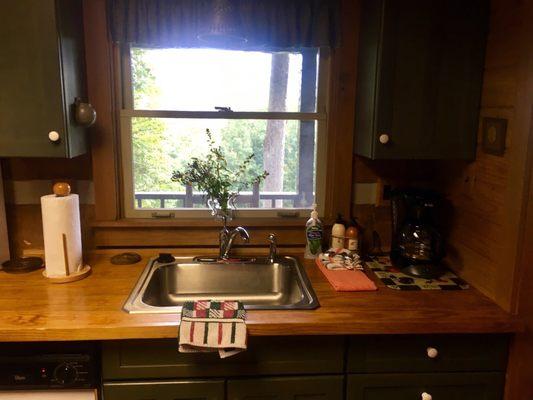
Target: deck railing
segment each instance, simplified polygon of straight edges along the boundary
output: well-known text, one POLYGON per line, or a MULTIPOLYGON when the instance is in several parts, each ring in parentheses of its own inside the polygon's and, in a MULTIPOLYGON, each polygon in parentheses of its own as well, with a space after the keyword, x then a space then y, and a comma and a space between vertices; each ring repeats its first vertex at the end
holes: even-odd
MULTIPOLYGON (((146 208, 182 208, 205 207, 205 193, 193 191, 192 186, 187 186, 185 192, 135 192, 136 207, 139 209, 146 208), (151 200, 150 204, 145 201, 151 200)), ((239 194, 236 201, 237 206, 244 206, 254 208, 279 208, 287 205, 281 205, 284 200, 292 201, 294 207, 297 201, 301 198, 300 194, 296 192, 260 192, 258 185, 254 185, 253 191, 244 191, 239 194)))

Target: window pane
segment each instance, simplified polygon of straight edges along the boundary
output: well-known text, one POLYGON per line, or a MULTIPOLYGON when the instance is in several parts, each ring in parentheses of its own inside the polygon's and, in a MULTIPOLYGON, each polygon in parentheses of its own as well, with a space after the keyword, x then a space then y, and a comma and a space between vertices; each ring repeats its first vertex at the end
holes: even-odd
POLYGON ((256 154, 249 169, 259 175, 265 168, 270 174, 255 192, 253 187, 246 188, 237 199, 237 208, 308 208, 314 203, 315 183, 316 121, 276 120, 202 119, 132 118, 133 170, 136 209, 163 208, 167 209, 184 208, 205 208, 203 196, 196 188, 188 191, 181 185, 170 180, 173 170, 182 170, 193 157, 201 157, 207 153, 208 148, 205 130, 209 128, 217 145, 222 147, 230 169, 236 170, 249 154, 256 154))
POLYGON ((314 112, 316 108, 317 64, 317 50, 307 49, 301 52, 269 52, 204 49, 151 49, 131 48, 133 99, 135 109, 194 111, 215 111, 215 107, 229 107, 234 111, 314 112))

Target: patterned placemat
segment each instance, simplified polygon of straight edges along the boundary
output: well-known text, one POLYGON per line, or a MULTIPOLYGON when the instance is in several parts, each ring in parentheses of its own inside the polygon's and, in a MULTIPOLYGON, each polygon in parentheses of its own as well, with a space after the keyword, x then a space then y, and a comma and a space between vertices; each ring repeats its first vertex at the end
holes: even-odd
POLYGON ((422 290, 461 290, 468 289, 469 285, 464 281, 455 275, 452 271, 448 271, 438 279, 428 279, 412 277, 403 273, 391 263, 389 256, 385 257, 373 257, 370 261, 366 261, 366 265, 386 286, 392 289, 413 291, 422 290))

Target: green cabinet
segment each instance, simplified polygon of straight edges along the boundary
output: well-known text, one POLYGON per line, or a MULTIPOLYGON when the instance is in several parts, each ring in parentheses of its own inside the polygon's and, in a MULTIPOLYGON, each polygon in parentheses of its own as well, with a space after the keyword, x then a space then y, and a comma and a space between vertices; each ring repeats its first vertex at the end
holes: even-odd
POLYGON ((0 114, 0 157, 18 156, 23 157, 74 157, 86 151, 85 129, 74 123, 73 106, 76 96, 85 99, 86 93, 84 74, 85 67, 83 45, 83 28, 81 0, 18 0, 14 1, 1 1, 0 6, 0 114), (57 132, 58 140, 53 141, 54 135, 49 136, 50 132, 57 132))
POLYGON ((335 336, 321 337, 289 337, 249 337, 248 350, 228 358, 220 359, 217 353, 179 353, 176 339, 111 341, 103 343, 103 378, 112 380, 127 379, 201 377, 302 374, 339 374, 343 372, 344 346, 344 338, 335 336))
POLYGON ((355 119, 355 153, 373 159, 474 159, 475 151, 488 19, 488 0, 461 0, 362 0, 361 21, 357 79, 357 93, 355 119))
POLYGON ((250 337, 247 351, 222 360, 216 353, 178 353, 176 339, 150 340, 124 340, 104 342, 102 348, 102 375, 104 400, 312 400, 465 400, 502 400, 509 339, 509 335, 474 335, 451 334, 447 335, 383 335, 250 337))
POLYGON ((374 336, 351 336, 349 342, 347 371, 353 373, 383 373, 422 372, 437 372, 504 371, 507 363, 508 347, 508 337, 504 335, 398 335, 393 337, 373 335, 374 336))
POLYGON ((443 400, 501 400, 503 395, 504 373, 443 373, 439 374, 388 374, 348 375, 346 400, 416 400, 420 399, 443 400))
POLYGON ((224 400, 224 381, 220 380, 202 381, 154 381, 132 382, 104 383, 103 388, 103 394, 104 400, 224 400))
POLYGON ((343 376, 337 376, 289 377, 277 378, 268 378, 233 380, 227 381, 227 400, 298 400, 302 399, 313 400, 343 400, 343 376))

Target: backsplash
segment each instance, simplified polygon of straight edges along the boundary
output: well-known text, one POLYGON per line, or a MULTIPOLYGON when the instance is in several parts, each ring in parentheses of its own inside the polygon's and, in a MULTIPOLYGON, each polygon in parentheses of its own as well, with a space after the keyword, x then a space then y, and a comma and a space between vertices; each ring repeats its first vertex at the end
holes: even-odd
MULTIPOLYGON (((35 250, 44 248, 42 228, 42 222, 41 209, 40 205, 34 204, 25 204, 21 205, 11 204, 7 204, 6 209, 9 234, 12 255, 18 256, 23 255, 25 251, 33 252, 35 250)), ((93 240, 91 228, 91 222, 94 216, 94 205, 80 204, 80 211, 82 242, 85 251, 93 248, 93 240)))
MULTIPOLYGON (((5 180, 4 183, 6 203, 12 205, 39 205, 41 196, 52 193, 52 185, 59 180, 55 179, 44 179, 42 180, 5 180)), ((81 205, 94 204, 94 189, 93 182, 88 180, 69 180, 65 180, 70 184, 73 193, 78 194, 81 205)))
POLYGON ((40 197, 51 193, 53 183, 59 181, 66 181, 71 185, 73 193, 80 194, 80 213, 82 232, 82 238, 84 249, 92 249, 93 243, 90 222, 93 218, 94 212, 94 190, 91 175, 91 165, 89 156, 82 156, 72 159, 52 159, 42 158, 28 159, 22 158, 2 159, 2 166, 4 181, 6 208, 6 216, 9 234, 9 239, 12 256, 20 256, 25 251, 31 251, 43 248, 42 220, 41 216, 40 197))
MULTIPOLYGON (((89 157, 84 156, 73 159, 6 159, 1 162, 4 169, 8 227, 9 227, 11 247, 14 253, 20 255, 24 249, 42 248, 43 244, 40 208, 40 196, 50 193, 53 183, 60 180, 66 180, 72 187, 72 192, 79 194, 83 242, 86 249, 94 246, 90 224, 94 216, 94 186, 91 175, 91 161, 89 157)), ((352 201, 352 214, 365 229, 364 243, 367 248, 372 246, 372 232, 377 231, 383 249, 387 250, 390 245, 390 208, 387 201, 383 201, 381 192, 383 184, 398 185, 411 184, 415 181, 424 181, 432 172, 427 167, 421 168, 418 162, 393 162, 373 161, 355 156, 353 166, 354 182, 351 195, 352 201)))

